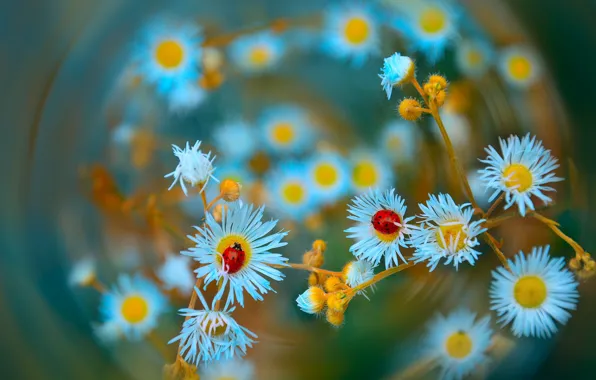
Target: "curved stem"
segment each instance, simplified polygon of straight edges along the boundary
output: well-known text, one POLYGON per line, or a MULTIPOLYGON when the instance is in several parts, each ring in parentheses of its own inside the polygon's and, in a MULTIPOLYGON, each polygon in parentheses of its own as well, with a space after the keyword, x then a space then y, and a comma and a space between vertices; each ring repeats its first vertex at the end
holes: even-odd
POLYGON ((532 212, 530 215, 536 219, 540 221, 547 226, 557 235, 573 248, 577 256, 578 255, 582 255, 586 252, 580 245, 564 233, 557 227, 561 226, 557 222, 550 219, 536 212, 532 212))
POLYGON ((403 270, 413 266, 416 263, 409 261, 396 267, 389 268, 383 271, 374 276, 371 280, 365 282, 351 289, 353 293, 366 289, 368 287, 373 285, 387 277, 400 272, 403 270))
POLYGON ((206 197, 205 191, 204 190, 200 192, 201 198, 203 205, 205 214, 207 213, 209 209, 208 204, 206 197))
POLYGON ((272 265, 272 267, 279 268, 285 268, 289 267, 295 269, 304 270, 320 274, 324 274, 332 276, 340 277, 343 276, 343 272, 337 272, 314 267, 305 264, 289 263, 288 262, 287 266, 279 265, 272 265))
POLYGON ((218 201, 223 198, 223 193, 221 193, 213 199, 209 204, 205 206, 206 210, 210 210, 215 204, 218 201))
POLYGON ((496 243, 496 239, 490 234, 486 231, 483 235, 487 243, 493 250, 494 251, 504 267, 510 272, 512 273, 512 271, 509 265, 508 261, 506 257, 499 248, 496 243))
POLYGON ((502 201, 504 199, 505 193, 502 193, 493 203, 485 214, 484 218, 487 219, 489 218, 491 214, 495 211, 497 207, 502 201))

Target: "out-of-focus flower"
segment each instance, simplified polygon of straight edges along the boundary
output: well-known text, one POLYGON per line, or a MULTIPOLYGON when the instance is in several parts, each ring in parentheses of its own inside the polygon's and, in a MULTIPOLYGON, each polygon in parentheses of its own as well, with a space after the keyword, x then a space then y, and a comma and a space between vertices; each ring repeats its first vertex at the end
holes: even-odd
POLYGON ((244 306, 244 294, 245 290, 254 300, 263 300, 262 295, 273 289, 270 283, 264 276, 280 282, 285 276, 271 265, 285 265, 287 259, 278 254, 270 251, 287 245, 281 240, 286 236, 287 232, 270 233, 278 222, 274 220, 263 223, 261 220, 263 216, 264 208, 254 209, 253 205, 241 204, 237 202, 230 204, 229 208, 223 212, 221 224, 216 221, 210 213, 206 214, 205 227, 195 227, 199 233, 191 238, 197 245, 182 253, 192 257, 202 265, 196 270, 197 278, 204 277, 205 286, 214 281, 222 283, 214 300, 223 298, 224 291, 228 291, 226 304, 232 304, 237 301, 240 305, 244 306))
POLYGON ((317 204, 317 199, 312 188, 309 185, 305 165, 301 163, 293 162, 284 162, 271 172, 266 179, 266 186, 270 195, 270 202, 273 209, 282 216, 286 218, 298 221, 302 220, 310 213, 314 211, 313 209, 317 204))
POLYGON ((285 44, 281 37, 267 31, 249 35, 242 36, 236 39, 229 47, 229 53, 231 60, 238 68, 247 73, 257 73, 270 70, 276 66, 282 58, 285 51, 285 44))
POLYGON ((69 278, 69 282, 71 286, 89 286, 95 281, 96 277, 96 265, 94 260, 90 257, 86 257, 77 261, 71 270, 69 278))
POLYGON ((392 55, 384 59, 384 64, 379 75, 381 79, 381 85, 386 92, 388 100, 390 99, 394 87, 406 84, 412 79, 414 78, 415 70, 415 65, 411 58, 406 56, 403 56, 396 52, 392 55))
POLYGON ((378 24, 371 6, 357 4, 344 5, 333 7, 326 13, 323 40, 323 47, 326 52, 338 58, 351 60, 354 65, 359 66, 363 64, 369 56, 378 53, 379 47, 378 24))
POLYGON ((525 46, 517 45, 503 49, 500 53, 498 63, 498 68, 502 76, 508 84, 516 88, 524 89, 535 83, 541 77, 542 68, 539 60, 536 54, 529 48, 525 46))
POLYGON ((215 158, 211 156, 211 152, 204 154, 199 149, 201 142, 198 140, 192 148, 189 147, 188 141, 184 150, 172 144, 174 155, 180 160, 175 170, 164 177, 174 176, 174 180, 168 190, 172 189, 174 185, 178 182, 187 196, 188 194, 187 189, 184 183, 187 182, 193 187, 200 186, 200 192, 202 192, 210 179, 218 181, 212 174, 215 169, 212 164, 215 158))
POLYGON ((335 152, 325 152, 314 155, 309 161, 307 165, 307 174, 309 182, 309 187, 315 193, 317 198, 326 203, 332 203, 347 193, 350 187, 350 179, 349 166, 347 162, 342 156, 335 152))
POLYGON ((191 111, 200 105, 206 99, 206 93, 204 89, 200 87, 196 81, 188 81, 177 84, 168 95, 169 110, 174 113, 183 113, 191 111))
POLYGON ((393 172, 388 158, 380 154, 369 151, 355 151, 350 158, 351 165, 352 169, 351 176, 353 190, 357 193, 362 193, 372 189, 380 189, 389 187, 393 182, 393 172))
POLYGON ((221 155, 224 160, 231 162, 241 162, 247 160, 256 152, 257 146, 257 131, 243 119, 239 118, 234 118, 215 128, 213 135, 215 146, 217 150, 221 155))
POLYGON ((159 21, 150 25, 143 33, 142 40, 136 48, 135 60, 143 77, 150 83, 156 85, 159 92, 167 93, 178 85, 190 81, 198 80, 200 73, 201 46, 202 36, 198 27, 190 23, 177 25, 173 23, 164 21, 159 21))
POLYGON ((440 314, 436 316, 428 326, 428 333, 424 341, 425 350, 428 356, 437 358, 441 371, 439 378, 444 379, 461 379, 472 372, 477 367, 488 360, 486 353, 490 345, 493 332, 489 327, 490 320, 489 316, 476 320, 476 314, 464 309, 460 309, 450 314, 446 317, 440 314))
POLYGON ((395 28, 402 32, 408 41, 411 50, 418 51, 425 55, 432 64, 444 55, 443 54, 447 47, 458 34, 457 29, 457 25, 459 17, 459 10, 452 4, 445 1, 426 0, 422 0, 404 6, 403 10, 403 14, 397 17, 393 24, 395 28))
POLYGON ((490 66, 494 56, 493 50, 489 43, 485 41, 477 39, 468 39, 458 42, 456 54, 456 62, 461 73, 466 76, 473 78, 478 78, 484 75, 490 66))
POLYGON ((415 124, 404 121, 396 120, 392 120, 385 125, 381 134, 379 141, 379 145, 385 156, 389 157, 394 163, 400 163, 404 164, 413 162, 418 148, 420 136, 419 130, 415 124))
POLYGON ((487 158, 481 162, 486 163, 487 167, 479 171, 481 178, 488 189, 495 190, 488 201, 495 199, 501 192, 505 193, 506 209, 514 204, 518 205, 520 214, 524 216, 527 208, 534 210, 534 205, 530 197, 535 196, 547 204, 553 200, 543 193, 549 191, 555 191, 552 187, 544 185, 555 182, 562 181, 562 178, 556 177, 553 171, 559 167, 557 161, 535 136, 531 137, 529 133, 524 137, 511 136, 506 140, 500 138, 501 155, 491 146, 485 149, 488 154, 487 158))
POLYGON ((313 128, 309 119, 309 115, 299 106, 285 104, 271 107, 265 110, 257 121, 265 143, 270 150, 277 154, 296 154, 301 153, 310 147, 313 139, 313 128))
POLYGON ((571 272, 565 268, 565 258, 549 258, 549 246, 544 247, 534 247, 528 257, 521 251, 513 260, 508 260, 512 273, 502 267, 493 272, 493 280, 490 291, 491 301, 491 309, 496 311, 500 322, 503 326, 512 323, 511 330, 515 336, 531 336, 543 338, 548 337, 557 332, 556 321, 564 325, 572 315, 567 311, 575 309, 579 296, 577 289, 578 284, 571 272))
POLYGON ((453 263, 457 270, 459 264, 467 260, 472 266, 481 253, 473 248, 479 245, 477 236, 486 230, 480 226, 485 220, 472 221, 474 210, 469 204, 457 205, 449 194, 439 194, 438 196, 430 195, 430 199, 424 204, 419 204, 422 214, 418 216, 421 220, 420 225, 411 227, 410 245, 416 249, 412 259, 416 263, 428 260, 428 266, 432 272, 441 260, 445 259, 445 265, 453 263))
POLYGON ((352 261, 345 265, 342 271, 345 282, 349 287, 355 287, 363 283, 372 279, 374 275, 374 267, 371 262, 362 260, 352 261))
POLYGON ((163 287, 168 290, 176 289, 183 294, 187 295, 191 293, 195 280, 195 279, 192 273, 191 260, 187 257, 178 254, 174 255, 170 254, 166 258, 164 262, 157 271, 157 275, 163 283, 163 287))
POLYGON ((348 218, 357 222, 356 225, 346 230, 349 238, 355 239, 355 243, 349 248, 357 259, 369 261, 376 267, 384 256, 386 268, 398 265, 400 260, 406 262, 399 248, 407 248, 406 238, 410 231, 408 223, 413 217, 405 218, 406 207, 403 199, 395 193, 395 189, 390 189, 384 192, 378 190, 372 191, 364 195, 355 197, 349 206, 348 210, 350 214, 348 218))
POLYGON ((200 371, 202 380, 256 380, 254 364, 247 360, 232 359, 234 360, 222 360, 204 365, 200 371))
POLYGON ((137 340, 151 331, 157 324, 158 317, 164 312, 167 305, 166 299, 160 292, 156 285, 149 281, 139 275, 132 277, 121 275, 118 279, 118 284, 111 290, 103 294, 101 299, 100 310, 105 324, 117 330, 131 340, 137 340))
POLYGON ((181 354, 187 362, 197 365, 202 362, 208 362, 213 360, 228 359, 244 356, 247 350, 255 342, 253 338, 258 338, 255 334, 238 324, 230 314, 236 309, 227 305, 223 309, 218 311, 210 308, 199 289, 195 288, 204 310, 196 310, 185 308, 179 310, 180 315, 185 317, 180 334, 168 342, 169 344, 179 341, 181 354))

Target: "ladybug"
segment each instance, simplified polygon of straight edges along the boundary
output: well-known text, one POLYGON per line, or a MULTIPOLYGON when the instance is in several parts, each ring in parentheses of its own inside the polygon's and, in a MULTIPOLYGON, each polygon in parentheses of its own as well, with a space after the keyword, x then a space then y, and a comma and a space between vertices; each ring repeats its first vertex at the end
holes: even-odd
POLYGON ((396 233, 400 228, 398 224, 401 224, 401 219, 398 214, 391 210, 382 209, 376 212, 372 217, 371 222, 375 230, 382 234, 386 235, 390 235, 396 233))
POLYGON ((222 255, 222 262, 224 270, 229 274, 237 273, 243 266, 246 258, 246 254, 243 250, 241 245, 237 242, 225 249, 222 255))

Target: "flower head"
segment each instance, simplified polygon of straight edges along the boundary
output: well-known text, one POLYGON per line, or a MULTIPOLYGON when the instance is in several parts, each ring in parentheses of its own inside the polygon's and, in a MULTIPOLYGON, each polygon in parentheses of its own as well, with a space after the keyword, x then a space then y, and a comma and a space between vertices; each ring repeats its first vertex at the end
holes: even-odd
POLYGON ((410 57, 403 56, 396 52, 392 55, 384 59, 384 64, 379 75, 381 79, 381 84, 387 95, 387 98, 390 99, 392 92, 394 86, 400 86, 406 84, 414 77, 415 71, 415 67, 414 63, 410 57))
POLYGON ((476 314, 464 309, 460 309, 450 314, 446 317, 440 314, 435 317, 428 327, 428 333, 424 341, 425 350, 429 356, 436 357, 441 368, 440 379, 460 379, 469 374, 478 366, 488 359, 486 352, 491 344, 492 332, 489 326, 490 318, 487 316, 481 319, 476 320, 476 314))
POLYGON ((490 66, 493 59, 494 53, 488 42, 478 39, 472 39, 468 40, 463 40, 458 43, 456 55, 456 62, 461 73, 469 77, 478 78, 485 74, 490 66))
POLYGON ((493 280, 490 291, 491 303, 491 309, 496 311, 502 325, 512 324, 511 328, 514 336, 534 336, 542 338, 549 337, 557 331, 556 322, 565 324, 571 316, 568 310, 575 310, 579 295, 577 289, 578 284, 571 272, 565 268, 565 258, 550 258, 548 251, 550 246, 534 247, 528 257, 521 251, 513 261, 509 260, 512 273, 502 267, 493 272, 493 280))
POLYGON ((204 277, 205 286, 214 281, 221 282, 220 288, 214 299, 222 299, 225 289, 228 293, 226 304, 231 304, 237 301, 243 306, 245 290, 254 300, 263 300, 262 295, 273 289, 265 276, 279 282, 285 276, 271 265, 285 265, 287 259, 276 253, 270 251, 287 245, 282 240, 287 232, 270 233, 278 222, 273 220, 263 223, 261 220, 263 216, 264 208, 254 209, 254 206, 236 202, 230 204, 229 208, 223 212, 221 224, 217 223, 211 214, 206 215, 205 227, 195 227, 199 233, 193 237, 188 237, 197 245, 182 253, 193 258, 202 265, 196 270, 197 278, 204 277))
POLYGON ((357 222, 356 225, 346 230, 348 237, 356 240, 349 250, 360 260, 370 261, 376 267, 384 256, 386 268, 398 265, 401 258, 402 262, 406 262, 399 248, 407 248, 406 237, 410 232, 408 223, 413 217, 405 218, 406 207, 402 198, 396 194, 394 189, 390 189, 382 193, 378 190, 372 191, 364 195, 355 197, 349 206, 348 210, 350 214, 348 218, 357 222))
POLYGON ((279 36, 267 31, 249 35, 241 36, 231 43, 229 48, 229 52, 232 62, 240 69, 247 73, 257 73, 270 70, 276 66, 283 56, 285 49, 284 41, 279 36))
POLYGON ((301 107, 285 104, 271 107, 264 111, 257 122, 259 126, 265 143, 270 150, 277 154, 298 154, 304 152, 310 145, 313 139, 313 127, 311 123, 309 115, 301 107))
POLYGON ((543 193, 549 191, 555 191, 552 187, 544 185, 562 180, 562 178, 556 177, 553 171, 559 167, 557 161, 535 136, 531 137, 528 133, 525 137, 511 136, 506 140, 500 139, 501 155, 491 146, 484 149, 488 154, 487 158, 481 162, 486 163, 487 167, 479 172, 486 188, 495 190, 488 201, 495 199, 501 192, 505 192, 506 208, 510 207, 514 204, 518 205, 520 214, 524 216, 527 208, 534 210, 534 205, 530 197, 535 196, 547 204, 553 200, 543 193))
POLYGON ((192 24, 184 24, 178 25, 162 20, 151 24, 142 34, 142 38, 136 49, 135 59, 144 78, 150 83, 155 84, 161 93, 168 93, 178 85, 191 81, 196 81, 200 74, 201 44, 202 38, 200 29, 192 24))
POLYGON ((323 48, 330 54, 341 59, 350 59, 356 67, 362 65, 371 54, 377 54, 379 48, 378 23, 371 8, 372 7, 354 4, 333 7, 326 13, 325 20, 325 26, 323 40, 323 48))
POLYGON ((419 130, 415 124, 404 121, 396 120, 387 123, 383 129, 379 143, 382 152, 395 163, 409 163, 413 161, 418 148, 420 139, 419 130))
POLYGON ((165 289, 170 290, 175 289, 187 295, 192 291, 195 279, 192 273, 191 262, 189 258, 178 254, 174 255, 171 254, 166 257, 165 261, 157 271, 157 276, 162 282, 165 289))
POLYGON ((170 340, 169 344, 179 341, 181 354, 187 362, 197 365, 202 362, 224 359, 230 359, 245 355, 247 350, 255 342, 253 338, 258 338, 255 334, 238 324, 230 314, 236 309, 226 304, 223 310, 217 311, 209 307, 199 289, 195 288, 204 310, 183 309, 179 310, 180 315, 186 317, 179 335, 170 340))
POLYGON ((404 34, 409 43, 411 50, 421 52, 425 54, 428 60, 432 63, 441 58, 446 48, 457 35, 457 25, 459 17, 459 12, 456 7, 444 1, 430 0, 421 0, 407 6, 402 14, 394 22, 394 27, 404 34))
POLYGON ((317 286, 310 286, 304 293, 300 294, 296 300, 298 306, 303 312, 311 314, 315 314, 319 313, 324 309, 327 298, 327 295, 323 289, 317 286))
POLYGON ((360 260, 352 261, 345 265, 342 271, 345 282, 349 287, 353 288, 363 283, 372 279, 374 275, 374 267, 372 263, 368 261, 360 260))
POLYGON ((278 213, 289 219, 298 221, 302 220, 311 212, 317 203, 317 199, 313 190, 309 185, 305 166, 303 163, 291 162, 283 162, 275 169, 270 173, 266 179, 267 188, 270 192, 270 201, 273 209, 278 213))
POLYGON ((508 84, 514 87, 522 89, 530 86, 536 82, 539 78, 542 70, 539 59, 531 49, 525 46, 511 46, 501 51, 498 63, 498 68, 502 76, 508 84))
POLYGON ((178 182, 181 186, 185 194, 188 195, 185 182, 189 183, 192 187, 199 186, 202 192, 210 179, 217 180, 212 174, 215 169, 212 164, 215 157, 211 157, 211 152, 204 154, 199 149, 201 142, 197 141, 191 149, 189 145, 188 141, 184 150, 172 144, 174 155, 180 160, 175 170, 164 177, 174 176, 174 180, 169 188, 169 190, 178 182))
POLYGON ((473 248, 479 245, 476 237, 487 229, 480 227, 484 220, 472 221, 474 210, 469 204, 457 205, 449 194, 439 194, 438 196, 430 195, 430 199, 424 204, 419 204, 422 214, 418 216, 421 220, 420 225, 412 227, 410 243, 416 250, 413 256, 414 262, 428 261, 428 266, 432 272, 440 262, 444 258, 446 266, 451 263, 457 268, 460 263, 467 261, 472 265, 481 253, 473 248))
POLYGON ((350 156, 351 168, 352 168, 351 175, 352 188, 357 193, 363 193, 375 188, 379 189, 386 188, 392 184, 394 179, 393 171, 389 159, 382 154, 370 151, 356 151, 350 156))
POLYGON ((137 340, 152 330, 157 324, 158 317, 164 312, 167 302, 165 298, 160 292, 156 285, 149 281, 139 275, 132 277, 121 275, 118 280, 118 285, 113 287, 113 289, 103 294, 100 305, 100 311, 103 317, 105 324, 116 331, 132 340, 137 340))
POLYGON ((347 193, 350 187, 350 176, 348 163, 342 156, 335 152, 326 152, 313 155, 307 165, 307 173, 309 186, 321 201, 327 203, 332 203, 347 193))

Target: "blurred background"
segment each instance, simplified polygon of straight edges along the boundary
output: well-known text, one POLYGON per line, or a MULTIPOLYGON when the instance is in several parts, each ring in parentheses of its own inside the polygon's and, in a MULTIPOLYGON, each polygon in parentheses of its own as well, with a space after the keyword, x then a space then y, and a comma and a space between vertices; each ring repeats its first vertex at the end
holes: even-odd
MULTIPOLYGON (((161 178, 176 166, 169 146, 202 139, 204 148, 217 153, 216 165, 243 179, 246 201, 268 204, 268 214, 291 232, 281 253, 297 263, 316 238, 328 241, 325 268, 338 271, 350 259, 346 205, 359 190, 356 184, 332 201, 312 205, 305 211, 288 212, 275 196, 274 184, 282 181, 286 163, 303 163, 329 151, 339 154, 353 170, 364 155, 377 163, 383 186, 394 186, 406 199, 412 215, 431 192, 448 191, 462 201, 430 117, 419 122, 414 136, 402 137, 400 143, 416 147, 407 157, 389 157, 395 146, 385 146, 390 123, 400 120, 394 108, 401 97, 416 95, 412 88, 396 89, 388 102, 377 75, 384 58, 399 50, 415 57, 419 79, 438 71, 451 81, 446 108, 465 168, 476 169, 484 147, 509 134, 535 133, 562 163, 559 175, 567 179, 557 186, 556 202, 548 214, 589 252, 596 244, 593 149, 593 120, 596 56, 595 3, 587 1, 458 1, 458 37, 449 42, 436 62, 415 49, 396 21, 402 1, 374 2, 374 13, 379 26, 378 50, 357 63, 320 44, 326 33, 326 14, 339 2, 325 1, 120 1, 59 0, 9 2, 0 6, 1 150, 2 181, 0 203, 0 377, 4 379, 160 379, 163 365, 175 359, 175 348, 162 346, 178 332, 181 321, 175 310, 186 305, 189 297, 169 291, 170 308, 155 331, 159 342, 103 342, 93 328, 100 320, 98 309, 100 295, 92 289, 70 286, 68 277, 77 262, 91 256, 97 264, 98 279, 112 285, 120 273, 141 273, 152 278, 166 255, 191 247, 184 236, 203 218, 199 199, 184 198, 179 191, 166 192, 170 180, 161 178), (205 80, 180 102, 143 80, 137 59, 148 24, 162 15, 201 26, 205 51, 200 59, 205 80), (304 144, 292 151, 279 150, 262 135, 269 110, 281 104, 298 107, 308 119, 304 144), (527 88, 513 88, 497 67, 501 50, 514 45, 530 47, 536 54, 541 77, 527 88), (233 49, 241 38, 265 31, 279 38, 281 59, 262 73, 245 67, 233 49), (487 69, 478 75, 466 71, 458 60, 461 41, 479 38, 491 46, 487 69), (255 133, 252 143, 229 131, 233 143, 222 143, 221 133, 241 122, 255 133), (233 156, 243 149, 250 151, 234 162, 233 156)), ((261 302, 249 302, 234 314, 238 321, 259 335, 259 342, 248 354, 260 379, 396 379, 420 359, 419 343, 426 323, 436 312, 446 313, 461 305, 489 315, 488 284, 498 261, 486 246, 478 266, 458 270, 442 267, 430 277, 424 265, 380 283, 370 300, 356 299, 339 330, 296 309, 295 298, 307 288, 307 272, 286 271, 286 279, 261 302)), ((507 329, 500 330, 504 345, 482 377, 518 379, 593 378, 596 306, 593 281, 580 284, 581 302, 569 323, 552 340, 514 339, 507 329)), ((571 257, 572 251, 536 222, 520 220, 498 229, 508 257, 538 244, 551 244, 555 256, 571 257)), ((413 378, 435 378, 437 373, 416 373, 413 378)))

